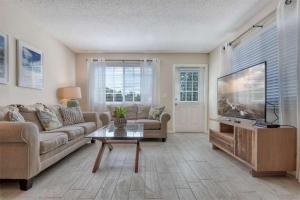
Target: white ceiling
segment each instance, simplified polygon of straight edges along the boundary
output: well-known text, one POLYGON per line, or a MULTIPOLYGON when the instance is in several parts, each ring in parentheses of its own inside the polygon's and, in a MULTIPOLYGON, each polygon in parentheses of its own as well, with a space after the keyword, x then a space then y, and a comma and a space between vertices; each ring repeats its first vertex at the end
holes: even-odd
POLYGON ((9 2, 27 11, 44 26, 47 31, 74 51, 79 52, 89 51, 126 52, 208 52, 215 48, 222 40, 227 35, 235 31, 268 4, 273 3, 278 0, 9 0, 9 2))

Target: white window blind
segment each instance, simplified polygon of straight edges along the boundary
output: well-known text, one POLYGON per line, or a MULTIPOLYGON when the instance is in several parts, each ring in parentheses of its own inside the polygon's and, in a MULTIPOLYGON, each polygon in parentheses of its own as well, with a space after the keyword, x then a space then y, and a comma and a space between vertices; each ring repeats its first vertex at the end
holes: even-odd
POLYGON ((232 54, 232 70, 236 71, 267 61, 267 91, 266 98, 267 106, 275 105, 277 108, 279 105, 279 57, 279 45, 278 30, 275 24, 268 27, 252 37, 247 40, 243 42, 238 46, 233 49, 232 54))

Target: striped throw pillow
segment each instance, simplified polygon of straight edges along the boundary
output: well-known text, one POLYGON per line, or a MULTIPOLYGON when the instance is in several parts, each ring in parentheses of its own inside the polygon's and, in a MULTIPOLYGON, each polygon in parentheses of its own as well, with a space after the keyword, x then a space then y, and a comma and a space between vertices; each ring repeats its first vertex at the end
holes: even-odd
POLYGON ((62 127, 62 125, 61 123, 58 119, 55 113, 50 110, 46 109, 44 110, 37 110, 36 112, 39 119, 44 129, 44 130, 48 131, 62 127))
POLYGON ((85 122, 83 116, 83 115, 79 107, 73 107, 69 108, 61 107, 60 110, 63 120, 64 127, 65 126, 80 123, 81 123, 85 122))
POLYGON ((25 122, 25 119, 23 117, 18 111, 14 110, 10 110, 9 112, 8 110, 8 115, 9 121, 20 122, 25 122))

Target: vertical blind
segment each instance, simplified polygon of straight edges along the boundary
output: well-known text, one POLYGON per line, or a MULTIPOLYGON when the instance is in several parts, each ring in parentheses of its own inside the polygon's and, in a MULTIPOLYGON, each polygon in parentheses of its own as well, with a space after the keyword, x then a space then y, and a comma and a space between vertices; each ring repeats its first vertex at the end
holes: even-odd
POLYGON ((231 63, 233 72, 267 61, 267 78, 266 82, 267 84, 266 88, 267 88, 266 100, 267 106, 274 105, 278 108, 279 104, 279 45, 278 30, 276 24, 273 24, 247 40, 236 47, 232 51, 231 63))

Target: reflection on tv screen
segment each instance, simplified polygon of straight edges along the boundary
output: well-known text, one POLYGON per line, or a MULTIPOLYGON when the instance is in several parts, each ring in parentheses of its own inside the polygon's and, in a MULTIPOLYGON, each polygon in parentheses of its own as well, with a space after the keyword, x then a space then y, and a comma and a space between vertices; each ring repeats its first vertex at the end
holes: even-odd
POLYGON ((218 114, 224 116, 229 117, 233 117, 249 119, 265 119, 265 72, 266 64, 262 63, 257 65, 220 78, 218 80, 218 114))

